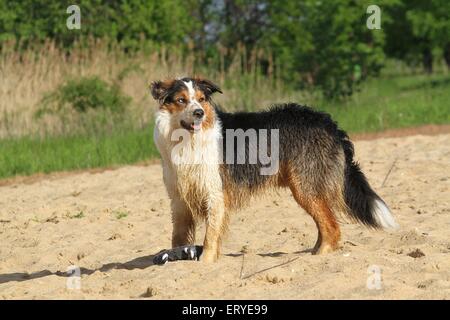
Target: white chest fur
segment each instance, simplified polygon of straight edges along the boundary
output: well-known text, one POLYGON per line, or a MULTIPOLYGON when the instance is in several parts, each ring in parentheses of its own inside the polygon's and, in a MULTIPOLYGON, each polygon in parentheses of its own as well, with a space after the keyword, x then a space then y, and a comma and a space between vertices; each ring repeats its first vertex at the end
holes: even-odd
POLYGON ((165 111, 157 112, 154 133, 154 137, 155 143, 162 157, 163 163, 163 171, 164 179, 169 195, 172 199, 177 198, 181 198, 188 206, 193 211, 198 214, 211 206, 213 202, 223 201, 222 188, 222 182, 220 176, 219 167, 221 156, 221 127, 220 122, 216 121, 213 127, 209 129, 204 129, 193 134, 183 129, 172 130, 173 126, 171 117, 169 113, 165 111))

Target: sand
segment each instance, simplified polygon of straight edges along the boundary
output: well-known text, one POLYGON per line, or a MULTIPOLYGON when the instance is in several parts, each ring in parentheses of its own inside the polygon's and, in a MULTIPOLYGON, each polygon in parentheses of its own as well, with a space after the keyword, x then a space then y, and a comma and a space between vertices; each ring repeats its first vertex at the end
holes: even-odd
MULTIPOLYGON (((339 250, 328 255, 312 256, 309 251, 315 243, 317 231, 312 219, 296 204, 289 193, 284 191, 251 202, 250 206, 232 217, 230 231, 219 262, 211 265, 189 260, 158 266, 152 265, 152 255, 162 249, 170 247, 171 227, 168 198, 163 185, 160 165, 130 166, 99 172, 86 172, 22 181, 3 183, 0 188, 0 298, 5 299, 300 299, 450 299, 450 133, 433 136, 418 135, 355 142, 356 156, 374 188, 389 204, 401 228, 395 232, 372 231, 356 224, 342 225, 343 239, 339 250), (70 265, 80 267, 81 278, 65 276, 70 265)), ((202 243, 204 228, 199 227, 197 243, 202 243)))

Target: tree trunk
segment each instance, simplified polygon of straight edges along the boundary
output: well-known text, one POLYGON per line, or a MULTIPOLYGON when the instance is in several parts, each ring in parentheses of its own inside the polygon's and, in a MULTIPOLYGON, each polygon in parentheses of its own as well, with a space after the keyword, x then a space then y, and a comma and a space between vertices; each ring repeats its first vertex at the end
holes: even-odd
POLYGON ((444 59, 447 65, 447 67, 450 71, 450 43, 447 43, 445 47, 444 48, 444 54, 443 52, 444 59))
POLYGON ((423 51, 423 66, 425 71, 429 74, 431 74, 433 71, 433 59, 431 49, 428 47, 426 47, 423 51))

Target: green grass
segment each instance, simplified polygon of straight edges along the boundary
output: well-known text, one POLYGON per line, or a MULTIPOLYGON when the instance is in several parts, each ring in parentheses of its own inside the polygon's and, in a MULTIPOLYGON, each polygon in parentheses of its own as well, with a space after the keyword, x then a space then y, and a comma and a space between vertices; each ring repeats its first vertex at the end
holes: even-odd
POLYGON ((116 218, 117 219, 119 220, 128 216, 129 212, 123 211, 115 211, 114 214, 116 218))
MULTIPOLYGON (((431 76, 417 75, 373 79, 364 84, 361 91, 356 93, 346 101, 332 102, 318 99, 302 100, 300 93, 294 92, 287 96, 285 101, 292 101, 311 105, 320 110, 329 112, 342 128, 350 132, 365 132, 378 131, 390 128, 408 127, 426 124, 450 124, 450 75, 435 75, 431 76)), ((91 135, 86 134, 40 138, 32 137, 11 138, 0 140, 0 179, 17 175, 28 175, 39 172, 47 173, 58 171, 102 167, 134 163, 144 160, 157 157, 158 153, 153 143, 152 134, 152 126, 141 129, 130 129, 122 128, 115 130, 111 133, 98 133, 91 135)))
POLYGON ((424 76, 385 78, 371 80, 363 86, 362 91, 357 93, 347 101, 334 104, 330 102, 320 102, 315 106, 321 110, 329 112, 342 128, 350 132, 368 132, 379 131, 392 128, 412 127, 427 124, 443 124, 450 123, 450 76, 440 75, 424 76))
POLYGON ((151 127, 141 129, 119 130, 109 134, 100 134, 93 136, 82 135, 39 138, 27 137, 0 140, 0 179, 16 175, 28 175, 39 172, 46 173, 69 170, 102 167, 132 163, 158 156, 157 151, 153 144, 151 127))
POLYGON ((113 211, 113 214, 116 218, 118 220, 128 217, 129 212, 128 211, 120 210, 115 210, 117 211, 113 211))
POLYGON ((81 211, 76 214, 72 215, 68 215, 69 218, 74 219, 80 219, 84 217, 85 217, 85 215, 83 211, 81 211))

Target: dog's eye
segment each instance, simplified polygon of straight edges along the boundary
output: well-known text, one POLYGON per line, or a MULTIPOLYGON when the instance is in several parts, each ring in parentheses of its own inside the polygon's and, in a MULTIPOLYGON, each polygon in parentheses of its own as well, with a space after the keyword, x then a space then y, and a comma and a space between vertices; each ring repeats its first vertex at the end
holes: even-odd
POLYGON ((203 97, 201 97, 198 101, 201 103, 205 101, 205 98, 203 97))
POLYGON ((177 102, 181 104, 187 103, 185 102, 187 101, 183 98, 179 98, 178 100, 177 98, 177 102))

